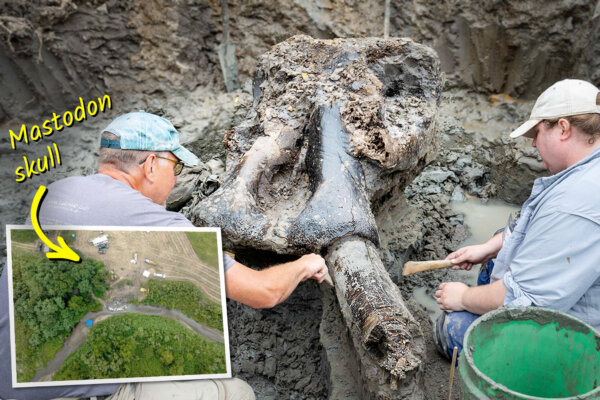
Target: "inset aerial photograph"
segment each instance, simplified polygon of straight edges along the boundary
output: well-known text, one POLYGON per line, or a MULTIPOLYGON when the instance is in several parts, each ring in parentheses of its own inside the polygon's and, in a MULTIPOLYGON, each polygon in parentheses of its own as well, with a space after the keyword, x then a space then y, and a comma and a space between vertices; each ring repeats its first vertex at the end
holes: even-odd
POLYGON ((47 230, 46 235, 54 244, 60 235, 70 248, 81 256, 81 262, 47 259, 46 252, 51 251, 32 229, 10 228, 8 273, 12 283, 11 324, 14 368, 13 383, 16 387, 61 385, 102 380, 97 383, 142 381, 152 380, 213 378, 230 376, 225 319, 225 313, 218 231, 128 230, 47 230))

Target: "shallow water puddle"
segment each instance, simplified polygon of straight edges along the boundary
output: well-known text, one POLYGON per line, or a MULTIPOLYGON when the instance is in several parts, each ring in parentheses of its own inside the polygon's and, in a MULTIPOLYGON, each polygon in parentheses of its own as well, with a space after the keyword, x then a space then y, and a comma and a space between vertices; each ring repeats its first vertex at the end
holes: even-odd
POLYGON ((431 321, 435 321, 441 312, 440 308, 435 299, 434 293, 433 291, 429 292, 426 287, 417 287, 412 291, 412 296, 415 300, 427 313, 431 321))
POLYGON ((479 198, 468 196, 467 201, 461 202, 451 202, 452 209, 464 215, 464 222, 469 228, 472 235, 463 242, 460 247, 469 245, 482 243, 488 240, 498 229, 503 228, 506 224, 509 216, 512 212, 513 216, 520 210, 520 206, 513 205, 502 201, 493 199, 483 203, 479 198))
MULTIPOLYGON (((514 217, 521 207, 498 200, 490 200, 484 203, 479 198, 467 195, 467 200, 463 202, 452 202, 451 207, 456 211, 464 214, 464 224, 468 226, 472 235, 457 247, 459 248, 470 245, 483 243, 493 236, 496 231, 505 226, 511 213, 514 217)), ((418 287, 413 290, 413 297, 428 313, 433 322, 441 312, 435 300, 434 291, 429 290, 425 287, 418 287)), ((472 286, 476 285, 477 277, 480 267, 479 265, 474 265, 471 271, 459 271, 462 281, 472 286)))
MULTIPOLYGON (((464 223, 470 228, 471 236, 464 241, 458 248, 471 245, 484 243, 492 237, 496 231, 506 226, 509 217, 512 213, 513 219, 520 209, 520 207, 500 200, 490 200, 484 203, 478 198, 469 196, 466 202, 455 202, 451 203, 452 208, 456 211, 464 214, 464 223)), ((480 269, 480 265, 474 265, 471 271, 462 271, 465 276, 464 282, 470 285, 476 285, 477 277, 480 269)))

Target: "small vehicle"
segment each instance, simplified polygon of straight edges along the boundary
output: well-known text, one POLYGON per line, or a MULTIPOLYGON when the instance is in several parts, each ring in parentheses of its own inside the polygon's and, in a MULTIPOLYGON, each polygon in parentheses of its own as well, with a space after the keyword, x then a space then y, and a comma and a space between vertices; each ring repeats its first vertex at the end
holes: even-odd
POLYGON ((98 250, 99 254, 104 254, 106 253, 106 249, 110 248, 109 247, 108 243, 103 243, 98 245, 98 250))
POLYGON ((108 244, 108 235, 103 235, 99 236, 88 241, 93 245, 98 247, 103 244, 108 244))

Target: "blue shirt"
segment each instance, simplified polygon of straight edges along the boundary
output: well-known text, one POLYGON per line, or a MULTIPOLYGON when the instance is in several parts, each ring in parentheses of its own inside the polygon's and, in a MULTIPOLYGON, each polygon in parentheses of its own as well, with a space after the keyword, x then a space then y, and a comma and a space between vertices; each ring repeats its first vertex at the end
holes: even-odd
POLYGON ((512 306, 536 306, 550 308, 569 313, 600 330, 600 147, 585 158, 556 175, 537 179, 534 183, 531 195, 522 207, 521 215, 513 232, 498 254, 497 261, 501 268, 507 268, 502 280, 507 289, 504 304, 512 306))

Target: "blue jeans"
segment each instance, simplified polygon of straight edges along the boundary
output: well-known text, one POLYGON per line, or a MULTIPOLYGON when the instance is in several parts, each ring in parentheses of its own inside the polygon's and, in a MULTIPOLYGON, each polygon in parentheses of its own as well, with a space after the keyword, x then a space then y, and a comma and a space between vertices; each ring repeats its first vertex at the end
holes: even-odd
MULTIPOLYGON (((445 355, 451 359, 454 347, 456 346, 458 350, 459 355, 462 350, 464 337, 468 328, 480 315, 465 311, 458 311, 456 312, 443 312, 438 318, 436 322, 437 327, 434 327, 434 339, 438 345, 438 349, 446 353, 445 355)), ((489 284, 494 265, 493 261, 489 260, 480 270, 477 281, 477 286, 489 284)))

